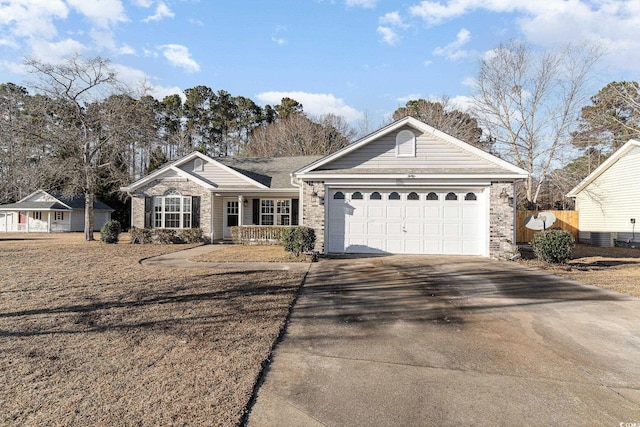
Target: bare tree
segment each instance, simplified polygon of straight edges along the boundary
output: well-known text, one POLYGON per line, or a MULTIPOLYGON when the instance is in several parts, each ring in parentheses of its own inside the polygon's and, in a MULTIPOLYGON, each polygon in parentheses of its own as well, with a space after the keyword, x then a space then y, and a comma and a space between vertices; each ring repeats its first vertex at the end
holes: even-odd
POLYGON ((576 122, 580 107, 585 101, 585 88, 591 70, 601 54, 597 47, 589 46, 576 47, 569 45, 559 50, 537 54, 523 43, 512 41, 500 45, 482 60, 476 83, 473 112, 483 126, 495 140, 496 148, 501 155, 531 173, 524 186, 528 203, 535 204, 544 182, 560 149, 569 142, 571 131, 576 122))
POLYGON ((245 146, 241 154, 245 156, 259 156, 282 157, 309 155, 322 155, 331 153, 347 145, 350 140, 343 134, 346 124, 335 116, 324 116, 323 123, 316 123, 301 113, 291 113, 284 118, 264 126, 260 126, 254 130, 249 144, 245 146))
POLYGON ((80 190, 85 196, 85 240, 89 241, 94 239, 93 233, 94 223, 93 207, 96 190, 104 177, 128 179, 128 138, 135 129, 137 123, 126 120, 135 101, 130 97, 122 95, 124 91, 108 61, 99 57, 85 60, 76 55, 59 64, 48 64, 35 59, 26 59, 25 63, 37 78, 33 88, 55 102, 55 109, 51 115, 43 111, 42 117, 47 117, 48 123, 40 130, 48 132, 47 136, 54 141, 56 153, 52 160, 64 163, 68 179, 66 184, 68 192, 80 190))

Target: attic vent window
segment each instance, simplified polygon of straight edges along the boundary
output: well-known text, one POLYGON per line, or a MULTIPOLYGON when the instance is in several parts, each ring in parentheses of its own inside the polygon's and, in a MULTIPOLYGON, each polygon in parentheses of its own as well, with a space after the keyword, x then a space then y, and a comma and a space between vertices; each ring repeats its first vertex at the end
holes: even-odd
POLYGON ((202 159, 198 158, 194 160, 194 166, 193 171, 196 172, 202 172, 204 168, 204 164, 202 159))
POLYGON ((407 130, 402 130, 397 134, 396 139, 396 153, 397 157, 415 157, 416 153, 416 140, 415 136, 411 131, 407 130))

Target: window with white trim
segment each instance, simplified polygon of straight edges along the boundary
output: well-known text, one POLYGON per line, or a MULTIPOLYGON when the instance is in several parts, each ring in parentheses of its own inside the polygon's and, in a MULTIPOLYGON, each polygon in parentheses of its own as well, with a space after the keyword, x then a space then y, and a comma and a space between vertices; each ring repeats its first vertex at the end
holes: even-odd
POLYGON ((260 225, 291 225, 291 199, 260 199, 260 225))
POLYGON ((194 166, 193 171, 196 172, 202 172, 204 169, 204 163, 202 159, 198 158, 197 157, 194 161, 194 166))
POLYGON ((33 219, 38 220, 42 220, 42 212, 40 211, 34 211, 33 214, 33 219))
POLYGON ((172 229, 191 228, 191 210, 192 196, 183 196, 178 192, 174 190, 170 190, 163 196, 158 196, 154 197, 153 220, 153 224, 154 228, 168 228, 172 229))
POLYGON ((63 221, 64 219, 64 212, 59 211, 55 211, 54 214, 54 220, 57 221, 63 221))
POLYGON ((396 157, 416 157, 416 140, 415 136, 412 131, 406 130, 401 130, 396 136, 396 157))

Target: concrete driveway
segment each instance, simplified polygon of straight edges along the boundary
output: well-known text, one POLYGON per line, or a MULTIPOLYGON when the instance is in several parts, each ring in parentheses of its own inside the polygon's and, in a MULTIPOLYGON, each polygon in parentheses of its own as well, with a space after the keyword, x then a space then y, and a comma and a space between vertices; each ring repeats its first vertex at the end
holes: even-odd
POLYGON ((384 257, 324 260, 312 266, 283 341, 278 346, 247 422, 253 426, 373 425, 404 426, 433 425, 597 425, 618 426, 622 423, 640 423, 640 300, 523 268, 513 263, 474 258, 392 256, 384 257))

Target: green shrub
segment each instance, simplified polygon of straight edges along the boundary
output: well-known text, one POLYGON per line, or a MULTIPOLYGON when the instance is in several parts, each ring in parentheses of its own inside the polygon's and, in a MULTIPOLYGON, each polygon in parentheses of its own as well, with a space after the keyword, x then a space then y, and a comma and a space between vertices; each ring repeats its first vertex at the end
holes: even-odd
POLYGON ((309 227, 299 226, 289 227, 282 230, 282 244, 285 250, 296 256, 300 256, 300 253, 313 250, 315 243, 315 233, 313 229, 309 227))
POLYGON ((152 232, 153 238, 153 242, 159 244, 170 244, 177 243, 178 241, 176 230, 170 229, 153 229, 152 232))
POLYGON ((143 228, 134 228, 129 231, 130 235, 130 243, 135 244, 150 244, 153 242, 152 231, 151 229, 143 228))
POLYGON ((100 231, 101 235, 100 240, 106 243, 118 243, 119 239, 119 235, 122 229, 120 223, 115 220, 108 220, 102 227, 100 231))
POLYGON ((179 231, 178 235, 181 240, 185 243, 189 244, 194 243, 198 243, 203 241, 203 230, 200 228, 193 228, 189 229, 183 229, 179 231))
POLYGON ((571 258, 572 252, 575 245, 572 234, 563 230, 547 230, 536 233, 530 243, 532 246, 535 256, 540 259, 550 263, 564 263, 571 258))

